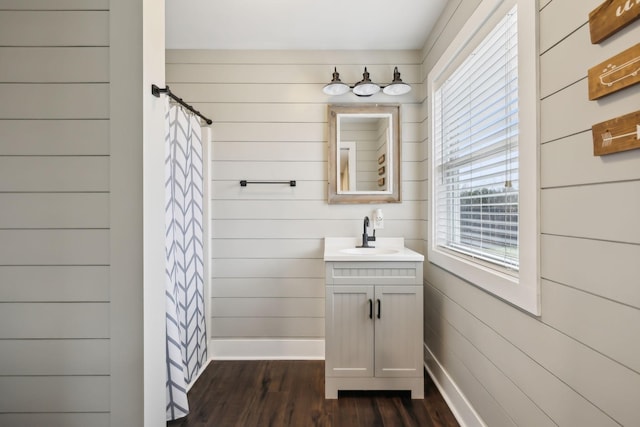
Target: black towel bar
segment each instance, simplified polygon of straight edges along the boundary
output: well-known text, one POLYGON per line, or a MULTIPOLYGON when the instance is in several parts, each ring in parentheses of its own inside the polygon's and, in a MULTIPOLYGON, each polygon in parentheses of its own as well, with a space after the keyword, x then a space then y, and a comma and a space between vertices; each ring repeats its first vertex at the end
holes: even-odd
POLYGON ((252 181, 242 180, 241 179, 240 184, 242 187, 246 187, 248 183, 249 184, 287 184, 292 187, 296 187, 296 182, 295 180, 285 181, 252 181))

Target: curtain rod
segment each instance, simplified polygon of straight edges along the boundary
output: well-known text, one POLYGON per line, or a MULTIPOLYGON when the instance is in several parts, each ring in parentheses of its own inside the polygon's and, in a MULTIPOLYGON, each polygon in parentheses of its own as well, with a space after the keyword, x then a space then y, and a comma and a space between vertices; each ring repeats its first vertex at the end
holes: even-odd
POLYGON ((174 100, 201 118, 209 125, 213 124, 212 120, 206 117, 196 110, 191 106, 171 92, 171 91, 168 85, 163 89, 159 88, 156 84, 152 84, 151 91, 154 96, 159 98, 161 93, 165 93, 174 100))

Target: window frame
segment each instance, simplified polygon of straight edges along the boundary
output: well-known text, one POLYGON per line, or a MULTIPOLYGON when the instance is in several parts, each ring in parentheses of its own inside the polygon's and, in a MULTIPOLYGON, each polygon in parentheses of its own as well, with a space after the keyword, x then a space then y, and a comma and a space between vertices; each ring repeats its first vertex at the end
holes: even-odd
POLYGON ((429 181, 428 190, 428 229, 427 260, 510 303, 534 315, 540 315, 539 234, 539 106, 538 11, 534 2, 527 0, 483 0, 430 71, 427 80, 429 141, 428 146, 429 181), (441 84, 464 60, 516 3, 518 8, 518 86, 519 130, 518 148, 519 152, 519 271, 515 274, 510 274, 497 266, 438 247, 435 241, 436 224, 434 220, 436 207, 433 196, 435 192, 435 175, 434 113, 434 94, 441 84))

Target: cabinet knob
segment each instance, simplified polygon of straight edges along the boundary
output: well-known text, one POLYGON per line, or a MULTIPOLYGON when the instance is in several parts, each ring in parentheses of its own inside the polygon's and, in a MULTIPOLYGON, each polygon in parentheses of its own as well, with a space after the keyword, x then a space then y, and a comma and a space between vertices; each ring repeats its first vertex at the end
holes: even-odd
POLYGON ((377 318, 380 319, 381 317, 381 300, 379 299, 377 299, 377 318))

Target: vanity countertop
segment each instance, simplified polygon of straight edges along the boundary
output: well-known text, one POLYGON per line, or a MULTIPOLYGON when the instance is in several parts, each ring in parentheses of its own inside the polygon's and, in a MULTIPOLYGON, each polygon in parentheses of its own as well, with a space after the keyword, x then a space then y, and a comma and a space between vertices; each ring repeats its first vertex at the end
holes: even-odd
POLYGON ((374 248, 356 248, 362 243, 362 239, 358 237, 325 237, 324 261, 424 261, 423 255, 404 246, 404 238, 378 237, 375 242, 369 242, 374 248))

